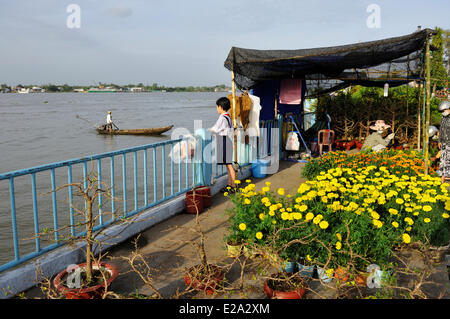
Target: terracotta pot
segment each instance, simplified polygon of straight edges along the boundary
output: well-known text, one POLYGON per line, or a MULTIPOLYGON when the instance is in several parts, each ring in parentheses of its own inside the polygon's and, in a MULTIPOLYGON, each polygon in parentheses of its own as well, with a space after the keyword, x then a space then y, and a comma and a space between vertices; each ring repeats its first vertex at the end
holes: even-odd
MULTIPOLYGON (((64 293, 67 299, 96 299, 101 297, 105 290, 105 284, 101 284, 85 288, 68 288, 64 283, 69 273, 67 269, 61 272, 54 278, 53 283, 56 289, 62 293, 64 293)), ((107 272, 109 272, 110 276, 107 280, 106 285, 107 288, 118 275, 119 271, 114 265, 102 262, 99 266, 105 268, 107 272)), ((86 266, 86 263, 76 265, 82 269, 86 266)), ((97 269, 100 267, 96 264, 93 265, 93 270, 97 269)))
POLYGON ((211 196, 210 187, 206 186, 199 186, 195 188, 196 192, 196 195, 199 194, 203 201, 203 208, 207 208, 211 206, 211 196))
POLYGON ((355 143, 356 143, 356 146, 359 151, 362 147, 363 146, 363 142, 357 140, 355 143))
POLYGON ((204 211, 203 210, 203 199, 199 192, 198 193, 195 189, 195 195, 193 190, 186 192, 186 212, 190 214, 197 214, 197 209, 199 214, 204 211))
POLYGON ((194 277, 193 273, 195 273, 195 269, 202 265, 197 265, 192 267, 187 270, 184 277, 184 281, 186 285, 197 290, 201 290, 206 291, 207 295, 211 295, 215 290, 217 286, 224 278, 224 274, 222 270, 219 266, 213 265, 209 265, 217 271, 214 277, 209 279, 206 283, 203 278, 194 277))
MULTIPOLYGON (((269 285, 269 282, 270 278, 267 278, 264 282, 264 291, 267 297, 274 299, 302 299, 304 295, 306 292, 306 286, 304 282, 301 278, 302 277, 297 277, 303 282, 302 287, 300 287, 294 290, 290 291, 281 291, 272 289, 269 285)), ((276 277, 283 273, 276 273, 271 276, 271 278, 278 278, 276 277)))
POLYGON ((355 141, 354 140, 352 141, 347 142, 345 147, 348 152, 355 144, 355 141))

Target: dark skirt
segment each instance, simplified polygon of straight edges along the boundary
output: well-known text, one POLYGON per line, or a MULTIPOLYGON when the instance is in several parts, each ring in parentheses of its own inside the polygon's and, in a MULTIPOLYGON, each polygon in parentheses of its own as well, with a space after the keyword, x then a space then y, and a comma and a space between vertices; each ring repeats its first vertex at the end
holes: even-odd
POLYGON ((443 144, 441 151, 440 161, 439 170, 436 172, 442 177, 450 177, 450 146, 444 146, 443 144))
POLYGON ((220 165, 227 165, 232 164, 233 160, 232 158, 233 156, 233 145, 231 139, 227 136, 222 136, 218 135, 216 139, 217 145, 216 143, 217 164, 220 165))

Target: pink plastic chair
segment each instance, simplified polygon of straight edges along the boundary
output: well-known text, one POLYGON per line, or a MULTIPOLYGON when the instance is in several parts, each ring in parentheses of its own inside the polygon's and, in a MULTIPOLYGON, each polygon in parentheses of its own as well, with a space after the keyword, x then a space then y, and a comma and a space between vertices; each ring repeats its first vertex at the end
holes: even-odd
POLYGON ((324 130, 320 130, 318 133, 318 140, 319 152, 320 156, 322 156, 323 150, 323 145, 328 146, 328 151, 332 151, 332 145, 334 142, 335 133, 333 130, 325 129, 324 130))

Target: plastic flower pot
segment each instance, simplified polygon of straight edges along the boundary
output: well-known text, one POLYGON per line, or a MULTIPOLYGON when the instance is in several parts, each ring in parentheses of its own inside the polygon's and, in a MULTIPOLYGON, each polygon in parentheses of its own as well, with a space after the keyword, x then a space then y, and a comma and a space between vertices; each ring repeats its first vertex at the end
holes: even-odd
POLYGON ((226 243, 227 249, 227 255, 232 258, 236 258, 240 256, 243 250, 243 245, 241 244, 237 244, 229 242, 226 243))
POLYGON ((211 206, 211 196, 210 187, 206 186, 199 186, 195 188, 196 194, 197 196, 197 194, 202 198, 203 202, 203 208, 207 208, 211 206))
POLYGON ((186 193, 186 212, 190 214, 195 214, 203 212, 203 197, 195 190, 191 190, 186 193))
POLYGON ((196 265, 186 270, 184 278, 186 285, 196 290, 206 291, 207 295, 211 295, 215 290, 218 285, 224 278, 224 274, 222 270, 219 266, 213 265, 209 265, 213 273, 207 276, 204 276, 201 271, 202 265, 196 265))
POLYGON ((294 273, 296 270, 296 263, 294 262, 288 261, 284 261, 282 267, 281 265, 280 270, 289 273, 294 273))
MULTIPOLYGON (((105 290, 105 287, 109 287, 110 284, 115 280, 119 273, 118 269, 114 265, 102 262, 100 265, 96 264, 93 265, 93 271, 100 270, 98 269, 102 268, 108 276, 106 283, 98 284, 93 286, 82 288, 84 287, 76 288, 69 288, 67 284, 67 280, 70 272, 66 269, 58 274, 54 279, 53 282, 54 285, 57 290, 65 295, 67 299, 96 299, 101 297, 105 290)), ((83 263, 78 265, 77 265, 82 273, 87 263, 83 263)))
POLYGON ((314 266, 307 266, 300 263, 298 263, 296 264, 297 268, 297 272, 302 276, 309 277, 313 277, 314 271, 314 266))
POLYGON ((253 177, 258 178, 262 178, 266 177, 266 172, 269 161, 265 160, 256 160, 258 161, 254 161, 251 165, 251 169, 253 177))
POLYGON ((323 268, 317 267, 317 273, 319 277, 324 283, 328 283, 332 281, 333 277, 329 277, 325 269, 323 268))
POLYGON ((283 273, 277 273, 272 275, 264 281, 264 292, 267 297, 274 299, 302 299, 306 291, 306 285, 303 279, 299 276, 294 277, 295 284, 289 289, 281 289, 276 286, 277 281, 272 279, 283 278, 283 273))

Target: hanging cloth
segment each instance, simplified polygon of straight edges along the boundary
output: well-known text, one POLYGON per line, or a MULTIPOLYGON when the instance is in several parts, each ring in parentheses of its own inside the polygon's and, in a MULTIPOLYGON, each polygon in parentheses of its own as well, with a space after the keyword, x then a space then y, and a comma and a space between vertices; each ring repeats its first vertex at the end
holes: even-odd
POLYGON ((302 79, 283 79, 280 84, 280 89, 279 102, 282 104, 297 105, 301 104, 302 86, 302 79))
POLYGON ((245 131, 246 130, 247 130, 249 123, 249 118, 252 106, 252 100, 249 96, 249 95, 246 90, 241 96, 240 111, 240 117, 241 123, 245 131))

